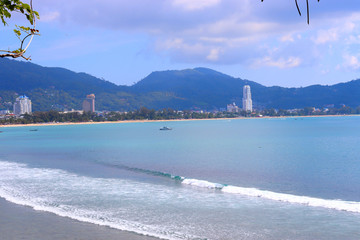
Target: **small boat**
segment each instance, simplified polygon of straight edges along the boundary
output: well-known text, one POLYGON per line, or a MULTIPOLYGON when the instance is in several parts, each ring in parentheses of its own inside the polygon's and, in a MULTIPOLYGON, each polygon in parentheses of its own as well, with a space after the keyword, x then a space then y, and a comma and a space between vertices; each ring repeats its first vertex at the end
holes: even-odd
POLYGON ((28 131, 38 131, 38 129, 31 129, 28 131))
POLYGON ((165 126, 161 128, 159 129, 161 130, 171 130, 173 129, 165 126))

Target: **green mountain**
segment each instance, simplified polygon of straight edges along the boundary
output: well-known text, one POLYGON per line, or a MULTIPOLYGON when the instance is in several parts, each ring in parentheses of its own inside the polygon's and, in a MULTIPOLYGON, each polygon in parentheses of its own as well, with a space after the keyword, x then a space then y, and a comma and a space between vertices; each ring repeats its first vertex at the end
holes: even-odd
POLYGON ((286 109, 308 107, 322 107, 333 104, 337 106, 343 104, 353 107, 360 106, 360 80, 328 86, 315 85, 304 88, 267 87, 251 81, 235 78, 207 68, 199 68, 174 71, 153 72, 148 76, 132 86, 119 86, 84 73, 76 73, 66 69, 44 67, 28 62, 24 62, 6 59, 0 59, 0 109, 8 108, 18 95, 26 94, 32 99, 34 111, 43 111, 53 109, 81 109, 82 101, 87 94, 94 93, 96 97, 96 108, 100 110, 119 110, 123 111, 137 109, 143 106, 156 109, 168 108, 179 109, 202 109, 211 110, 225 108, 226 104, 235 102, 241 107, 242 89, 244 85, 250 85, 253 99, 254 106, 258 108, 282 108, 286 109))
POLYGON ((192 108, 209 109, 224 108, 228 104, 234 102, 241 103, 243 85, 251 85, 252 89, 257 91, 266 87, 263 86, 254 82, 235 78, 207 68, 196 68, 194 69, 190 69, 178 71, 172 71, 154 72, 144 79, 132 86, 131 88, 134 93, 166 92, 171 93, 183 100, 182 104, 183 108, 191 109, 192 108))
POLYGON ((303 88, 266 87, 255 82, 232 77, 207 68, 197 68, 179 71, 175 71, 153 72, 147 77, 131 87, 134 93, 165 92, 173 93, 176 96, 189 101, 187 107, 199 107, 204 109, 223 108, 229 103, 235 102, 241 107, 242 90, 244 85, 250 85, 251 89, 254 106, 258 108, 279 108, 287 109, 309 107, 324 107, 330 105, 339 106, 343 104, 353 107, 360 106, 360 80, 328 86, 315 85, 303 88))

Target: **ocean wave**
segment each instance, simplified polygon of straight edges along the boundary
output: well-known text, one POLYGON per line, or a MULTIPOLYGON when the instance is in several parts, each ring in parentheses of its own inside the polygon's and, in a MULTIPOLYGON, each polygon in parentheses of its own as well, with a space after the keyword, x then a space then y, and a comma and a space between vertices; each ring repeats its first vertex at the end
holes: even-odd
POLYGON ((299 204, 314 207, 320 207, 324 208, 357 213, 360 213, 360 202, 351 201, 335 200, 324 199, 305 196, 301 196, 275 192, 253 188, 247 188, 216 183, 211 182, 202 180, 192 179, 185 179, 181 182, 184 184, 204 188, 213 189, 217 189, 224 193, 231 194, 237 194, 250 197, 254 197, 277 201, 295 204, 299 204))
POLYGON ((177 233, 171 232, 172 238, 169 234, 162 230, 156 229, 156 227, 146 225, 131 221, 115 219, 102 216, 102 215, 97 212, 76 208, 67 205, 51 206, 40 205, 34 202, 10 195, 0 189, 0 197, 1 197, 10 202, 20 205, 32 208, 37 211, 49 212, 61 217, 66 217, 78 221, 90 223, 101 226, 104 226, 123 231, 131 232, 142 235, 151 237, 155 237, 159 239, 170 240, 197 239, 201 240, 200 238, 186 235, 181 233, 177 233))
POLYGON ((150 170, 138 168, 117 164, 106 164, 109 166, 120 168, 126 170, 150 175, 159 177, 163 177, 178 181, 180 181, 182 184, 201 188, 214 189, 219 190, 224 193, 231 194, 237 194, 250 197, 262 198, 265 199, 294 204, 299 204, 308 206, 313 207, 319 207, 336 210, 349 212, 360 213, 360 202, 338 200, 324 199, 306 196, 301 196, 283 193, 279 193, 265 190, 261 190, 256 188, 246 188, 237 186, 233 186, 225 184, 216 183, 205 180, 195 179, 174 175, 167 173, 159 171, 150 170))
MULTIPOLYGON (((77 199, 81 197, 83 189, 87 189, 90 195, 100 194, 105 191, 109 193, 118 186, 123 187, 119 191, 124 193, 124 195, 131 191, 138 191, 133 187, 141 187, 140 191, 146 192, 150 189, 148 184, 138 185, 139 183, 116 179, 104 179, 81 176, 61 170, 56 169, 38 168, 30 168, 25 164, 0 161, 0 197, 10 202, 20 205, 30 207, 37 211, 49 212, 59 216, 103 226, 105 226, 124 231, 135 232, 133 233, 169 240, 202 239, 196 236, 175 231, 169 231, 161 226, 124 219, 114 215, 112 209, 102 209, 92 206, 89 208, 81 207, 81 203, 77 202, 75 205, 67 204, 72 201, 73 196, 77 199), (61 196, 63 191, 76 193, 76 195, 61 196)), ((83 199, 78 200, 82 203, 83 199)))
MULTIPOLYGON (((349 212, 360 213, 360 202, 352 201, 336 200, 326 199, 275 192, 253 188, 246 188, 238 186, 217 183, 205 180, 184 177, 163 172, 137 168, 121 165, 109 164, 109 166, 113 166, 127 170, 151 175, 155 176, 168 178, 170 180, 181 182, 182 184, 198 188, 211 189, 227 194, 236 194, 244 196, 264 199, 276 201, 293 204, 298 204, 313 207, 318 207, 349 212)), ((15 193, 9 194, 9 191, 4 191, 4 186, 0 191, 0 196, 10 201, 18 204, 30 206, 37 210, 43 210, 44 205, 39 198, 37 202, 27 196, 21 196, 21 198, 15 193)), ((39 175, 43 179, 54 174, 57 175, 64 175, 75 178, 77 176, 61 170, 45 169, 32 169, 32 177, 39 175)), ((0 170, 5 169, 11 173, 11 179, 13 173, 15 174, 25 169, 29 169, 26 164, 13 163, 0 161, 0 170)), ((53 206, 45 206, 46 210, 44 210, 54 212, 53 206)), ((117 227, 116 228, 123 230, 133 231, 132 229, 128 229, 117 227)), ((7 175, 2 174, 1 178, 6 180, 7 175)), ((113 183, 105 183, 110 185, 113 183)), ((59 212, 58 215, 63 214, 59 212)), ((73 218, 75 217, 67 216, 73 218)))
POLYGON ((300 204, 309 206, 314 207, 319 207, 337 210, 351 212, 360 213, 360 202, 350 201, 336 200, 332 200, 310 197, 306 196, 302 196, 287 194, 274 192, 252 188, 245 188, 233 186, 227 186, 223 188, 222 187, 222 191, 226 193, 237 194, 253 197, 257 197, 266 199, 295 204, 300 204))
POLYGON ((224 187, 224 185, 216 183, 213 183, 205 180, 189 179, 183 178, 185 179, 181 182, 184 184, 198 187, 212 189, 223 189, 224 187))
POLYGON ((130 167, 125 165, 113 163, 98 162, 96 163, 102 164, 102 165, 116 168, 133 172, 145 174, 158 177, 162 177, 172 179, 178 181, 182 181, 186 178, 183 177, 164 172, 153 170, 144 169, 135 167, 130 167))

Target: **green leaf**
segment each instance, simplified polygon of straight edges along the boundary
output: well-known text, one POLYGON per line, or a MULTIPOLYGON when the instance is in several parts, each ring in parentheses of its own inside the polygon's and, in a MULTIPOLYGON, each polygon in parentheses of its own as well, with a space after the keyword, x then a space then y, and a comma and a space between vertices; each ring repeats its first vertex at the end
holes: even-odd
POLYGON ((19 37, 21 36, 21 32, 18 30, 15 29, 13 30, 15 34, 19 37))

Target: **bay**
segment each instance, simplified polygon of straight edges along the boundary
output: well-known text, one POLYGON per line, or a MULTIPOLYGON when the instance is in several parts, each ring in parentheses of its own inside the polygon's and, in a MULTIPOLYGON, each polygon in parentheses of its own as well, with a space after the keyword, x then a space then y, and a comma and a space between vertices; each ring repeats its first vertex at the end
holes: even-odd
POLYGON ((0 136, 0 196, 10 201, 79 220, 166 239, 357 239, 360 235, 358 228, 360 221, 360 150, 358 146, 360 139, 360 118, 356 116, 345 117, 244 119, 131 123, 53 126, 37 127, 38 131, 29 131, 35 127, 4 128, 0 136), (172 131, 158 131, 165 125, 172 127, 172 131))

